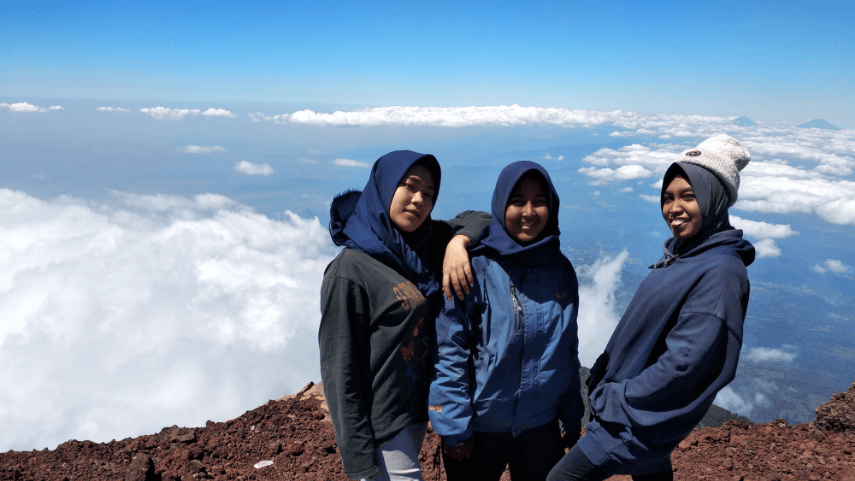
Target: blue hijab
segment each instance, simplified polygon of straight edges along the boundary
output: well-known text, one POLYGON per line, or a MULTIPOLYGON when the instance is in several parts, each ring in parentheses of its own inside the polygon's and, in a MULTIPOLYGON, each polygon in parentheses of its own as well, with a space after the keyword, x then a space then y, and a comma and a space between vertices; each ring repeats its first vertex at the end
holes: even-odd
MULTIPOLYGON (((481 245, 501 256, 509 257, 529 266, 538 267, 548 265, 560 250, 560 232, 558 226, 559 197, 546 170, 540 164, 529 161, 517 161, 506 166, 500 174, 494 191, 491 208, 493 221, 487 228, 486 237, 481 241, 481 245), (505 227, 505 214, 508 202, 522 177, 531 177, 539 182, 547 198, 549 213, 547 224, 537 240, 525 246, 520 244, 509 235, 505 227)), ((479 253, 480 248, 473 249, 473 253, 479 253)))
POLYGON ((330 234, 335 244, 348 247, 365 253, 394 269, 416 285, 426 298, 439 292, 439 285, 434 278, 430 269, 431 263, 429 245, 432 229, 429 214, 421 226, 412 233, 404 233, 395 228, 389 216, 392 199, 400 181, 414 164, 420 163, 430 170, 434 178, 435 193, 434 203, 439 193, 441 171, 437 159, 433 156, 410 151, 393 151, 379 158, 374 164, 368 182, 362 191, 350 191, 337 196, 331 204, 330 221, 330 234))

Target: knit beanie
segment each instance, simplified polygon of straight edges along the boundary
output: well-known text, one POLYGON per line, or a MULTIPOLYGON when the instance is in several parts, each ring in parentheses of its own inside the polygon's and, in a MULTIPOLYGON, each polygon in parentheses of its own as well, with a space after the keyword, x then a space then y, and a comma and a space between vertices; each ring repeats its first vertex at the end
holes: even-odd
POLYGON ((712 172, 721 180, 728 190, 729 200, 728 208, 736 202, 740 179, 739 172, 747 165, 751 158, 750 154, 738 141, 726 134, 721 134, 705 140, 692 149, 684 152, 673 162, 686 162, 700 166, 712 172))

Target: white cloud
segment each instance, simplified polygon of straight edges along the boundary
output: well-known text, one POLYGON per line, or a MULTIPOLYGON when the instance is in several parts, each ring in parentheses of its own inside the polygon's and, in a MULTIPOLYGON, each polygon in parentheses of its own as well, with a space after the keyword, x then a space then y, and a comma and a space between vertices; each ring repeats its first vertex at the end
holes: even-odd
POLYGON ((636 165, 627 165, 617 168, 619 169, 588 167, 581 168, 577 171, 598 180, 591 185, 600 185, 605 182, 620 181, 649 177, 654 174, 642 166, 636 165))
POLYGON ((556 160, 560 161, 564 160, 564 156, 562 155, 557 156, 559 157, 553 157, 548 153, 547 153, 544 158, 547 160, 556 160))
POLYGON ((271 116, 259 112, 249 115, 253 122, 296 123, 321 126, 374 126, 397 125, 452 127, 485 126, 504 127, 534 125, 553 125, 571 128, 598 127, 615 127, 612 136, 627 138, 640 137, 640 141, 617 149, 602 148, 582 159, 591 166, 579 170, 593 179, 593 185, 631 181, 643 178, 658 177, 652 188, 661 189, 661 176, 680 152, 696 145, 705 138, 724 133, 734 136, 752 153, 752 161, 742 172, 739 199, 734 208, 742 211, 766 213, 813 213, 830 223, 855 225, 855 182, 849 179, 855 174, 855 130, 800 129, 792 123, 741 125, 732 123, 737 118, 694 115, 641 115, 631 112, 605 112, 513 106, 482 107, 384 107, 345 112, 319 113, 309 110, 271 116))
POLYGON ((781 251, 773 239, 767 238, 751 243, 755 248, 757 258, 776 257, 780 255, 781 251))
POLYGON ((290 118, 290 114, 281 114, 272 116, 264 114, 260 112, 250 113, 249 116, 251 122, 259 122, 264 121, 273 123, 278 124, 285 124, 289 122, 290 118))
POLYGON ((628 165, 643 166, 654 170, 663 174, 676 157, 674 150, 680 150, 672 146, 663 146, 655 151, 649 147, 638 144, 633 144, 618 149, 602 148, 596 152, 583 158, 582 160, 595 166, 624 165, 628 165))
POLYGON ((20 113, 25 112, 34 112, 41 113, 46 112, 49 110, 44 108, 33 105, 26 102, 21 102, 12 104, 4 103, 0 103, 0 108, 6 108, 12 112, 16 112, 20 113))
POLYGON ((825 261, 823 266, 817 265, 813 267, 814 271, 823 274, 830 271, 836 273, 841 274, 846 272, 850 270, 850 267, 845 265, 842 261, 833 259, 829 259, 825 261))
POLYGON ((352 167, 367 168, 371 168, 372 164, 367 163, 349 159, 341 158, 333 160, 333 164, 340 166, 352 167))
POLYGON ((643 194, 639 194, 639 198, 647 202, 655 204, 660 204, 660 197, 658 196, 643 194))
POLYGON ((201 111, 198 109, 175 109, 160 106, 152 108, 143 108, 139 111, 148 115, 157 120, 180 120, 190 115, 195 116, 199 115, 201 111))
POLYGON ((595 179, 594 185, 642 178, 643 174, 658 176, 660 180, 651 187, 661 189, 661 177, 667 168, 680 152, 695 145, 701 140, 715 134, 725 132, 735 136, 752 154, 752 160, 742 172, 739 199, 734 208, 751 212, 787 214, 795 212, 816 214, 827 222, 838 224, 855 224, 855 182, 849 179, 855 168, 855 131, 827 131, 816 129, 799 129, 790 125, 767 127, 762 125, 743 127, 730 124, 731 118, 687 116, 627 116, 616 119, 615 125, 623 125, 629 129, 618 133, 619 136, 649 135, 651 131, 676 137, 688 137, 691 141, 674 144, 634 144, 617 149, 603 148, 582 159, 593 167, 583 168, 579 171, 595 179))
POLYGON ((735 228, 743 230, 745 235, 760 239, 753 242, 758 258, 775 257, 780 255, 781 251, 774 240, 789 237, 800 233, 792 229, 790 225, 774 224, 759 221, 755 221, 744 219, 734 215, 730 215, 730 222, 735 228))
POLYGON ((207 146, 190 145, 177 148, 176 151, 192 154, 207 154, 217 152, 224 152, 227 150, 221 146, 207 146))
POLYGON ((156 432, 166 425, 202 426, 207 419, 225 420, 319 379, 317 341, 319 289, 325 267, 337 252, 317 218, 305 219, 286 211, 283 220, 271 219, 225 197, 210 194, 187 198, 163 195, 145 196, 116 193, 108 205, 66 197, 46 202, 18 192, 0 188, 0 282, 0 408, 0 451, 51 448, 69 439, 89 439, 98 442, 156 432))
POLYGON ((248 175, 256 175, 267 176, 274 173, 274 169, 266 163, 262 164, 256 164, 243 160, 234 165, 234 170, 248 175))
POLYGON ((755 221, 744 219, 734 215, 729 215, 730 221, 735 228, 743 230, 746 235, 758 238, 766 238, 775 239, 786 238, 795 235, 799 235, 798 231, 793 230, 789 224, 784 225, 780 224, 773 224, 760 221, 755 221))
POLYGON ((623 265, 628 257, 628 251, 625 249, 615 257, 603 256, 590 266, 576 266, 580 281, 579 294, 581 300, 579 308, 578 320, 579 332, 579 353, 581 364, 587 367, 591 367, 598 356, 604 351, 605 347, 620 319, 617 311, 615 294, 620 284, 620 276, 623 265))
POLYGON ((791 362, 798 356, 794 353, 785 351, 780 349, 764 348, 752 348, 745 356, 745 360, 752 362, 791 362))
POLYGON ((211 117, 215 117, 234 118, 237 116, 230 111, 223 109, 219 109, 209 108, 209 109, 201 113, 201 115, 211 117))
POLYGON ((719 391, 713 403, 729 411, 740 414, 744 416, 749 416, 754 407, 753 403, 745 400, 734 392, 730 386, 727 386, 719 391))
POLYGON ((634 189, 631 187, 625 187, 620 190, 620 192, 625 193, 629 193, 633 192, 634 189))
POLYGON ((776 163, 767 164, 759 162, 750 164, 743 172, 740 196, 735 208, 748 211, 785 214, 794 212, 815 213, 828 222, 839 224, 855 224, 855 182, 830 178, 819 172, 803 170, 776 163))
POLYGON ((121 112, 129 112, 129 110, 124 108, 118 107, 100 107, 96 109, 98 110, 96 111, 103 111, 110 112, 114 111, 121 112))
POLYGON ((309 110, 271 116, 258 112, 250 115, 252 121, 267 121, 277 123, 294 123, 323 126, 373 126, 396 125, 450 127, 462 127, 491 125, 498 126, 555 125, 567 127, 590 127, 614 122, 623 116, 636 116, 631 113, 586 111, 555 108, 523 107, 516 104, 511 106, 457 107, 416 107, 394 106, 365 109, 356 111, 337 111, 333 113, 319 113, 309 110))
POLYGON ((61 106, 57 106, 59 105, 55 106, 50 106, 49 109, 50 110, 54 111, 59 110, 63 110, 65 109, 61 106))

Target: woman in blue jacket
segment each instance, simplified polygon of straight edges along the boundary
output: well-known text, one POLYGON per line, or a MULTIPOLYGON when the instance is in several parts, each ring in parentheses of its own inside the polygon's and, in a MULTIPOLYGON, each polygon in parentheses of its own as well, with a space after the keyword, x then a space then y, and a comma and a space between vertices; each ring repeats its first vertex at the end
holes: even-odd
POLYGON ((480 246, 472 251, 473 287, 463 299, 447 300, 436 324, 436 362, 429 398, 429 416, 434 430, 442 437, 444 466, 449 481, 499 480, 507 464, 514 480, 542 480, 565 452, 557 419, 563 422, 570 443, 579 438, 581 411, 577 330, 578 286, 573 266, 560 251, 558 221, 559 199, 546 170, 535 162, 522 161, 509 164, 500 174, 492 200, 492 221, 480 246))
POLYGON ((656 481, 674 479, 669 456, 679 442, 689 434, 707 412, 718 392, 734 378, 743 338, 743 327, 749 296, 749 284, 746 267, 754 261, 754 247, 729 224, 728 209, 737 199, 739 172, 750 160, 750 154, 734 139, 725 134, 705 140, 694 149, 682 153, 665 173, 661 194, 661 213, 673 235, 664 243, 664 255, 641 284, 602 354, 591 370, 589 402, 594 419, 586 426, 586 433, 550 473, 549 480, 599 481, 616 474, 630 474, 634 480, 656 481))
POLYGON ((392 479, 422 480, 418 456, 427 426, 426 404, 427 386, 430 375, 433 322, 441 301, 438 279, 443 252, 458 227, 470 239, 477 238, 489 222, 488 216, 471 213, 455 219, 455 224, 433 221, 430 215, 440 188, 440 167, 435 157, 410 151, 394 151, 378 159, 363 191, 351 191, 336 197, 331 204, 330 233, 335 244, 345 247, 326 269, 321 292, 321 321, 319 332, 322 378, 345 474, 349 477, 380 481, 392 479))

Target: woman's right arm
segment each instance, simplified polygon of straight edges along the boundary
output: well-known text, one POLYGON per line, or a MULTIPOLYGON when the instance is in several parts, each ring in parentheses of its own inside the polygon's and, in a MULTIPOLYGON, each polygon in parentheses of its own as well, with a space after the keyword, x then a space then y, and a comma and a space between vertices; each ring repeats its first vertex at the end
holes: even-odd
POLYGON ((325 278, 321 291, 321 322, 319 332, 322 377, 325 395, 333 423, 345 474, 352 479, 366 478, 378 472, 379 467, 374 454, 374 435, 370 420, 369 407, 364 396, 361 370, 366 368, 366 360, 358 354, 367 352, 369 316, 367 300, 361 287, 350 280, 331 275, 325 278))

